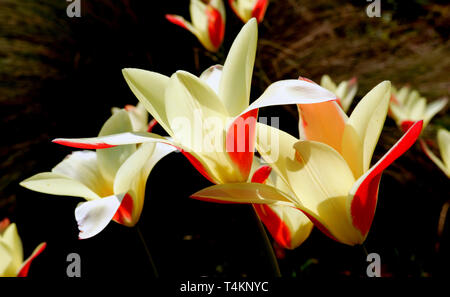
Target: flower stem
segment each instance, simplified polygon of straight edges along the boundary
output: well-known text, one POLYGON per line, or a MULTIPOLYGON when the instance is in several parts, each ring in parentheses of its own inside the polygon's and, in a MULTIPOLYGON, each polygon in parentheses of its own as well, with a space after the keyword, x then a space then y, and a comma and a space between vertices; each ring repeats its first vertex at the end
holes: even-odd
POLYGON ((142 242, 144 248, 150 263, 153 273, 154 277, 157 278, 159 277, 156 267, 150 252, 145 240, 145 239, 138 225, 135 226, 137 227, 135 227, 141 242, 142 242))
POLYGON ((279 267, 273 248, 273 247, 265 229, 265 228, 257 214, 252 207, 252 211, 263 241, 265 246, 266 252, 266 254, 269 260, 275 277, 281 277, 281 273, 279 267))

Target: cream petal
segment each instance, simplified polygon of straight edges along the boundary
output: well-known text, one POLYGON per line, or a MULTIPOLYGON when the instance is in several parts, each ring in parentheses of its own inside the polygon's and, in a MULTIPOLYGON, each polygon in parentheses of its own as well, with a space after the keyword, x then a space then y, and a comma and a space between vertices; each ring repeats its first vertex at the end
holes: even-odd
POLYGON ((294 206, 290 197, 273 187, 264 184, 252 183, 231 183, 227 184, 220 184, 208 187, 197 192, 190 196, 192 198, 205 201, 228 203, 243 203, 247 204, 249 203, 264 204, 273 203, 279 205, 285 205, 294 206))
MULTIPOLYGON (((116 173, 124 161, 132 154, 136 151, 136 144, 131 144, 129 145, 125 145, 103 149, 99 149, 96 151, 97 155, 98 166, 103 177, 104 177, 108 184, 113 184, 116 173)), ((129 132, 133 131, 133 128, 130 117, 127 111, 122 110, 113 114, 105 123, 99 133, 99 137, 116 134, 124 132, 129 132)))
POLYGON ((88 200, 93 200, 101 198, 100 196, 94 192, 88 187, 80 182, 74 179, 64 175, 56 173, 50 172, 43 172, 35 175, 21 182, 20 185, 31 190, 44 193, 56 195, 69 196, 80 197, 84 198, 88 200))
POLYGON ((241 115, 246 113, 251 110, 268 106, 273 106, 291 104, 307 104, 324 102, 338 99, 335 95, 329 91, 318 85, 304 80, 282 80, 271 84, 260 97, 256 100, 239 115, 241 115))
POLYGON ((23 249, 22 242, 19 236, 16 225, 15 223, 11 223, 4 232, 2 237, 0 239, 3 242, 9 247, 11 251, 12 261, 11 265, 15 267, 20 267, 23 261, 23 249))
POLYGON ((439 129, 437 134, 437 138, 438 144, 440 150, 441 156, 449 172, 450 170, 450 132, 444 129, 439 129))
POLYGON ((139 69, 127 68, 122 70, 123 75, 128 85, 134 94, 150 113, 164 129, 169 135, 172 135, 165 111, 165 91, 169 78, 158 73, 139 69))
POLYGON ((253 69, 256 52, 258 29, 256 19, 252 19, 244 25, 239 34, 238 34, 231 47, 223 67, 222 75, 219 88, 219 96, 224 104, 229 114, 234 117, 240 114, 249 104, 250 90, 251 86, 253 69))
POLYGON ((372 155, 384 124, 388 109, 390 98, 390 87, 391 85, 389 81, 384 81, 372 89, 356 106, 347 122, 352 128, 360 138, 363 145, 363 172, 367 171, 370 166, 372 155))
POLYGON ((15 277, 15 268, 13 264, 13 259, 11 250, 7 244, 0 240, 0 277, 15 277))
POLYGON ((136 224, 139 219, 143 207, 145 195, 145 189, 148 177, 151 171, 156 164, 160 160, 168 154, 177 150, 176 147, 162 143, 145 143, 138 150, 125 161, 118 171, 116 177, 114 184, 114 193, 127 193, 132 196, 133 202, 132 221, 130 225, 136 224))
POLYGON ((426 126, 434 116, 438 113, 446 106, 448 102, 448 98, 441 98, 439 99, 434 101, 427 105, 425 112, 424 119, 424 126, 426 126))

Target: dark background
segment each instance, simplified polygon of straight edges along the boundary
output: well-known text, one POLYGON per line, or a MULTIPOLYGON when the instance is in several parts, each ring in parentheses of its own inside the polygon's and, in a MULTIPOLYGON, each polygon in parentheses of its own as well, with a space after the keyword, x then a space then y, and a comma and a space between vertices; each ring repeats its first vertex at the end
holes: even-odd
MULTIPOLYGON (((121 68, 134 67, 151 70, 167 75, 181 69, 198 75, 210 65, 222 62, 242 23, 227 7, 226 35, 223 47, 217 56, 206 52, 193 35, 165 20, 165 13, 181 14, 189 20, 188 1, 82 1, 82 18, 68 18, 65 11, 67 3, 62 0, 30 1, 0 0, 0 158, 0 218, 7 217, 17 223, 27 257, 40 242, 47 241, 48 247, 32 264, 29 277, 66 277, 67 254, 75 252, 81 255, 82 277, 151 277, 152 273, 142 244, 135 229, 112 223, 96 237, 80 241, 74 215, 75 206, 83 199, 42 194, 19 187, 18 182, 39 172, 48 171, 73 150, 50 142, 54 137, 94 137, 110 114, 111 107, 138 103, 121 75, 121 68)), ((448 39, 450 8, 444 1, 382 1, 383 18, 368 18, 365 13, 366 1, 317 1, 271 1, 264 21, 259 27, 259 41, 252 88, 252 99, 257 98, 271 82, 301 75, 319 81, 322 74, 328 73, 338 81, 357 76, 360 84, 357 100, 382 80, 388 79, 398 86, 409 83, 431 101, 449 94, 450 44, 448 39)), ((161 277, 191 277, 206 276, 229 277, 273 275, 250 206, 213 204, 189 199, 191 193, 210 185, 181 154, 172 154, 161 161, 153 170, 148 180, 145 207, 139 224, 161 277)), ((448 222, 441 236, 437 236, 437 225, 442 207, 449 198, 449 181, 439 169, 424 156, 417 144, 386 171, 381 182, 377 212, 366 243, 367 251, 381 254, 384 277, 446 277, 449 260, 448 222)), ((310 239, 292 252, 276 248, 283 276, 303 278, 364 278, 367 264, 361 247, 350 247, 334 242, 314 228, 310 239)), ((282 129, 297 135, 297 114, 293 106, 261 109, 260 116, 279 116, 282 129)), ((373 161, 381 157, 401 136, 393 121, 388 118, 373 161)), ((449 128, 449 118, 443 111, 423 135, 432 139, 438 126, 449 128)))

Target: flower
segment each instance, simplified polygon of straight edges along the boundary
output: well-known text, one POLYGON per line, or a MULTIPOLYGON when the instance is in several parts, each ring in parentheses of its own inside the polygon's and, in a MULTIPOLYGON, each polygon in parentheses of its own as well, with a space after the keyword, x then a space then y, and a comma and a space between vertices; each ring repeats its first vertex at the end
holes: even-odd
MULTIPOLYGON (((133 226, 138 222, 144 203, 146 181, 154 165, 166 155, 175 150, 175 148, 153 143, 147 143, 140 146, 133 144, 93 151, 76 151, 69 155, 49 172, 40 173, 21 182, 22 186, 35 191, 57 195, 81 197, 87 200, 76 207, 75 215, 80 232, 79 239, 89 238, 97 234, 105 228, 111 220, 115 221, 126 226, 133 226)), ((99 134, 101 136, 122 132, 133 131, 132 114, 124 110, 116 110, 103 126, 99 134)))
POLYGON ((446 176, 450 178, 450 131, 440 128, 437 133, 437 140, 438 146, 440 151, 441 159, 436 156, 427 145, 426 142, 420 139, 420 143, 422 148, 428 157, 446 174, 446 176))
POLYGON ((223 67, 219 65, 210 67, 198 77, 185 71, 178 71, 169 77, 154 72, 137 69, 124 69, 123 74, 130 88, 139 100, 170 136, 169 138, 150 133, 139 132, 119 134, 101 137, 74 139, 55 138, 54 142, 74 147, 89 148, 102 148, 135 143, 156 142, 177 147, 202 174, 213 183, 247 182, 253 161, 256 119, 259 108, 272 105, 322 102, 336 99, 334 94, 317 85, 298 80, 286 80, 273 83, 256 101, 249 105, 250 89, 257 42, 257 21, 253 18, 241 30, 232 45, 223 67))
POLYGON ((268 0, 228 0, 229 5, 238 17, 244 22, 246 22, 252 18, 256 18, 257 22, 260 23, 262 22, 269 2, 268 0))
POLYGON ((256 203, 296 207, 302 211, 320 230, 330 237, 342 243, 349 245, 361 244, 366 238, 374 216, 378 194, 378 187, 383 170, 408 149, 418 139, 422 126, 422 121, 415 122, 398 142, 374 165, 370 168, 370 162, 387 114, 390 95, 390 82, 383 82, 370 91, 357 105, 349 118, 345 114, 336 102, 327 102, 310 105, 300 105, 299 109, 302 123, 301 138, 307 140, 300 140, 278 129, 262 124, 257 124, 257 148, 263 158, 277 173, 289 187, 289 193, 268 185, 255 183, 238 183, 212 186, 193 194, 192 198, 243 203, 256 203))
POLYGON ((427 104, 426 98, 422 97, 417 90, 411 90, 410 86, 406 86, 397 91, 394 86, 392 89, 392 95, 390 105, 389 115, 394 119, 399 127, 404 131, 408 129, 412 123, 419 120, 423 120, 423 128, 425 128, 433 117, 445 107, 448 101, 447 97, 436 100, 429 104, 427 104))
POLYGON ((151 131, 153 127, 154 122, 151 122, 151 125, 149 125, 148 118, 149 118, 148 113, 143 104, 139 102, 137 106, 131 105, 127 105, 122 109, 117 107, 113 107, 111 110, 112 114, 116 113, 122 110, 126 110, 127 111, 131 121, 132 127, 132 131, 151 131))
POLYGON ((190 0, 190 12, 192 23, 187 22, 182 16, 167 14, 166 17, 169 21, 188 30, 195 35, 205 48, 210 51, 215 52, 218 50, 222 43, 224 37, 225 27, 225 9, 222 0, 209 0, 206 4, 199 0, 190 0))
POLYGON ((358 87, 357 82, 357 78, 355 77, 351 79, 346 81, 342 81, 339 85, 336 85, 328 75, 323 75, 321 79, 320 85, 334 93, 339 98, 339 102, 345 112, 347 112, 352 103, 357 91, 358 87))
POLYGON ((5 218, 0 223, 0 277, 27 277, 29 269, 32 262, 46 247, 46 243, 44 242, 39 244, 34 250, 30 257, 28 257, 24 262, 23 257, 23 251, 22 242, 18 234, 17 228, 15 223, 10 223, 9 219, 5 218))

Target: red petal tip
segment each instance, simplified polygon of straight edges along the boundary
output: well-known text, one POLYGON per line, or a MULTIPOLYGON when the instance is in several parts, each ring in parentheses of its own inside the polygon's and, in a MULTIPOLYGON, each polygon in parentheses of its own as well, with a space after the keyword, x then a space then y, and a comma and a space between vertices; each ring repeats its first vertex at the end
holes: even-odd
POLYGON ((104 143, 88 144, 84 143, 80 143, 69 141, 57 139, 55 139, 51 142, 66 146, 71 147, 83 149, 102 149, 114 147, 117 145, 112 145, 104 143))

